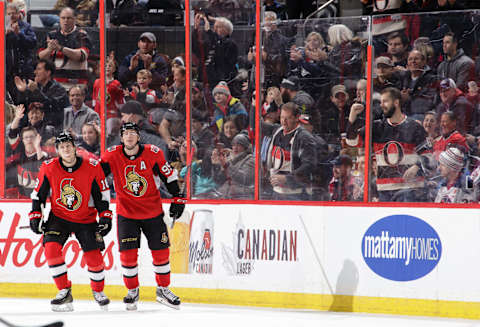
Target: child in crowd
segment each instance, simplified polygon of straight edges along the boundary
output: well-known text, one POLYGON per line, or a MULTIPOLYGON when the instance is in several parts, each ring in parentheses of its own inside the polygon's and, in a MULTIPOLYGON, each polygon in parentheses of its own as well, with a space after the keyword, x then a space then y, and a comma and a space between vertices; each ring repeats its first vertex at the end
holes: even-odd
POLYGON ((437 203, 460 203, 471 202, 471 194, 463 187, 461 177, 463 176, 462 171, 464 167, 464 153, 457 148, 451 147, 442 152, 439 157, 439 168, 440 174, 443 178, 439 186, 435 201, 437 203))
POLYGON ((157 97, 155 90, 149 88, 152 81, 152 74, 149 70, 143 69, 137 72, 137 85, 132 86, 132 90, 130 91, 126 89, 125 91, 125 97, 129 100, 135 100, 141 103, 146 114, 152 108, 158 106, 161 102, 160 98, 157 97))
MULTIPOLYGON (((114 74, 117 68, 117 64, 114 58, 113 51, 106 60, 106 81, 107 85, 106 90, 106 114, 107 120, 106 124, 107 132, 107 137, 113 133, 114 120, 119 120, 120 114, 119 107, 125 103, 124 93, 120 82, 114 78, 114 74)), ((101 106, 100 91, 100 79, 96 79, 93 86, 92 103, 95 111, 100 115, 101 106)))

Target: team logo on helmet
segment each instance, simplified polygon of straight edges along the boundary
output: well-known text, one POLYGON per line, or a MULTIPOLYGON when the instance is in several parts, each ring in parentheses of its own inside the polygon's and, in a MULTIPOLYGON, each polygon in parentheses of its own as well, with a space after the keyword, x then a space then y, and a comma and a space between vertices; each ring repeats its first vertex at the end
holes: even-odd
POLYGON ((61 181, 60 186, 60 198, 56 198, 56 203, 61 206, 70 211, 73 211, 79 208, 82 202, 82 196, 80 192, 78 192, 72 184, 73 178, 66 178, 61 181))
POLYGON ((148 184, 145 178, 138 174, 135 170, 135 165, 130 165, 125 168, 125 173, 126 185, 124 185, 125 191, 136 197, 140 197, 144 195, 147 189, 148 184))

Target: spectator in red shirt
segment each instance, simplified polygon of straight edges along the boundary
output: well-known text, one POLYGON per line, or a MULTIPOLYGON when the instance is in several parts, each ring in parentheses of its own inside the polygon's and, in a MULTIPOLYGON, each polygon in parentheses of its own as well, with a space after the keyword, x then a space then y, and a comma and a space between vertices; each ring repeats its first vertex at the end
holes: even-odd
POLYGON ((456 129, 457 125, 457 117, 453 111, 447 111, 442 114, 440 122, 441 136, 434 141, 433 147, 435 159, 438 160, 440 153, 445 150, 449 147, 455 146, 459 148, 464 152, 469 148, 466 142, 466 138, 456 129))

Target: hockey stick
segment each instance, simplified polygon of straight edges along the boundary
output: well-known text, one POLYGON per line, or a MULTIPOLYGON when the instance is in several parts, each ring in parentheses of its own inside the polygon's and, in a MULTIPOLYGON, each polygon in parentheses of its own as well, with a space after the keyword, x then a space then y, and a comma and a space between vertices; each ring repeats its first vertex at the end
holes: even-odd
MULTIPOLYGON (((38 325, 34 327, 60 327, 64 326, 64 323, 61 321, 58 321, 44 325, 38 325)), ((0 318, 0 322, 7 326, 8 327, 20 327, 19 325, 15 325, 11 323, 4 320, 5 319, 0 318)))
MULTIPOLYGON (((46 226, 46 218, 43 214, 45 208, 45 204, 41 203, 41 208, 42 218, 40 222, 39 228, 42 228, 45 224, 46 226)), ((23 226, 19 226, 18 229, 28 229, 31 227, 28 225, 21 225, 23 226)))
MULTIPOLYGON (((193 164, 192 159, 195 152, 195 148, 193 147, 191 147, 190 152, 190 159, 191 161, 186 167, 185 179, 188 178, 190 170, 193 164)), ((184 184, 182 185, 182 189, 180 192, 184 197, 187 183, 187 180, 184 180, 184 184)), ((173 229, 176 219, 172 218, 172 221, 170 225, 170 229, 173 229)), ((181 216, 177 218, 178 219, 180 219, 181 216)))
POLYGON ((305 233, 306 234, 309 241, 312 249, 314 253, 316 260, 320 267, 322 274, 329 289, 333 296, 334 292, 331 285, 330 284, 325 271, 322 264, 313 242, 307 229, 303 219, 301 215, 299 215, 299 218, 303 226, 305 233))

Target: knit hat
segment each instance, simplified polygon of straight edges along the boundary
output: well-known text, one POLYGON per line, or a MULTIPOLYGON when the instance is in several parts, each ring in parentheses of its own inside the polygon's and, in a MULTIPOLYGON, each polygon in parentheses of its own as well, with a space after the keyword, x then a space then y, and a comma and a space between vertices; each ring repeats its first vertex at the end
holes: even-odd
POLYGON ((251 144, 248 135, 247 135, 243 133, 239 133, 233 138, 232 143, 233 144, 238 144, 242 146, 246 149, 248 149, 249 148, 251 144))
POLYGON ((443 90, 449 89, 452 88, 456 88, 456 84, 453 79, 449 78, 445 78, 447 79, 443 79, 440 83, 440 89, 443 90))
POLYGON ((463 168, 464 162, 464 155, 462 151, 457 148, 451 147, 441 153, 438 160, 439 160, 440 164, 442 164, 448 167, 453 170, 458 171, 459 171, 463 168))
POLYGON ((175 63, 176 63, 181 66, 185 66, 183 58, 180 56, 178 56, 174 58, 173 61, 175 63))
POLYGON ((231 95, 229 88, 226 82, 224 81, 220 81, 217 85, 213 90, 213 96, 218 93, 222 93, 226 95, 227 97, 231 95))

